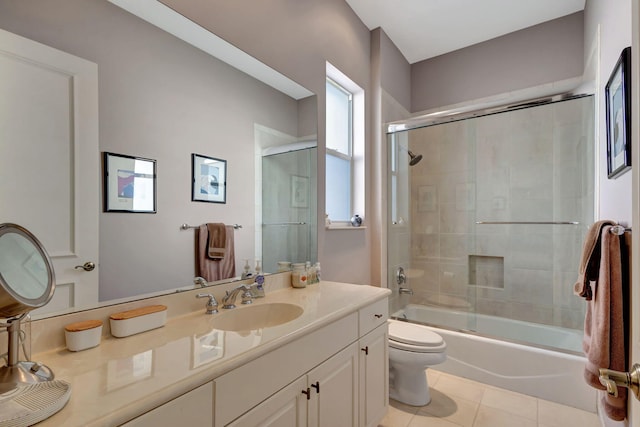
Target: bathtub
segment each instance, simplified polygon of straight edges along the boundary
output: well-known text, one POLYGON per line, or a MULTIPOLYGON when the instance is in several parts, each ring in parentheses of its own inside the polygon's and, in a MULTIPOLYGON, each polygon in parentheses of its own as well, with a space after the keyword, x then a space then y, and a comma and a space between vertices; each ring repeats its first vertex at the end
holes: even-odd
POLYGON ((447 344, 447 361, 434 369, 480 382, 596 413, 596 390, 587 385, 583 378, 585 357, 570 352, 581 352, 581 334, 573 330, 529 323, 509 319, 444 310, 439 308, 411 304, 392 314, 393 318, 404 319, 424 324, 442 336, 447 344), (432 327, 433 323, 446 326, 453 329, 468 330, 473 326, 474 333, 459 332, 455 330, 432 327), (487 337, 488 335, 499 336, 507 340, 528 341, 534 344, 528 345, 487 337), (566 352, 541 347, 551 346, 564 348, 566 352))

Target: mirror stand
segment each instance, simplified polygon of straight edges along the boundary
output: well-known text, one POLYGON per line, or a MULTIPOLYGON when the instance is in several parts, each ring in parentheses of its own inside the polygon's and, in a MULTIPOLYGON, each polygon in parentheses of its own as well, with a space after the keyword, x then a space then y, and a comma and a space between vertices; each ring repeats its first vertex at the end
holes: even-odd
POLYGON ((0 367, 0 393, 6 392, 15 388, 20 384, 29 384, 53 380, 54 376, 53 372, 46 366, 36 362, 24 361, 19 361, 20 335, 20 328, 21 320, 27 315, 25 314, 12 318, 8 319, 5 324, 1 325, 7 328, 8 340, 7 365, 0 367))

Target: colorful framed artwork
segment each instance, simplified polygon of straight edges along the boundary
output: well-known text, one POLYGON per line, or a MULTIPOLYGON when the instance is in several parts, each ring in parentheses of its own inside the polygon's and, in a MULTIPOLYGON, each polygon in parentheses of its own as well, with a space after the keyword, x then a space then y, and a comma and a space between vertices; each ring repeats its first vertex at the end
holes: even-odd
POLYGON ((104 178, 104 212, 156 213, 156 161, 149 159, 125 155, 104 152, 103 164, 104 178))

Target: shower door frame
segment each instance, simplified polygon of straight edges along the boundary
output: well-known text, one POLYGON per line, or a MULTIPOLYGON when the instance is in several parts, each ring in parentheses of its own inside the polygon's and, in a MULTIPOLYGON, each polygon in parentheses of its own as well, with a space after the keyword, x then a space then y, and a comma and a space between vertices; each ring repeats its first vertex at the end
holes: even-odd
MULTIPOLYGON (((391 313, 403 308, 408 304, 410 299, 398 294, 398 285, 395 280, 396 276, 395 264, 390 261, 392 256, 389 246, 391 239, 395 237, 391 231, 392 226, 397 228, 398 224, 392 224, 392 200, 393 196, 392 185, 392 162, 398 162, 397 157, 402 155, 402 150, 398 148, 393 152, 391 137, 396 134, 424 127, 444 124, 494 114, 513 111, 531 107, 536 107, 563 101, 574 100, 595 95, 591 93, 574 94, 570 93, 534 99, 522 102, 475 110, 471 107, 452 113, 435 113, 418 118, 400 122, 395 122, 388 124, 385 142, 388 158, 388 168, 389 174, 384 184, 387 188, 387 197, 389 201, 386 206, 387 228, 386 232, 387 240, 386 274, 387 286, 394 291, 390 300, 390 309, 391 313)), ((594 187, 593 208, 592 212, 595 217, 597 210, 597 157, 594 150, 593 162, 594 172, 593 181, 594 187)), ((406 260, 407 267, 411 265, 411 249, 409 249, 409 256, 406 260)), ((594 119, 594 138, 592 142, 595 151, 596 147, 595 128, 596 124, 594 119)), ((564 224, 576 225, 576 221, 560 221, 564 224)), ((476 221, 484 223, 496 223, 492 221, 476 221)), ((468 330, 473 331, 473 325, 469 325, 468 330)), ((411 149, 407 141, 405 149, 411 149)), ((412 218, 407 217, 409 225, 412 218)), ((411 236, 411 229, 406 232, 411 236)), ((537 221, 531 221, 537 224, 542 223, 537 221)))

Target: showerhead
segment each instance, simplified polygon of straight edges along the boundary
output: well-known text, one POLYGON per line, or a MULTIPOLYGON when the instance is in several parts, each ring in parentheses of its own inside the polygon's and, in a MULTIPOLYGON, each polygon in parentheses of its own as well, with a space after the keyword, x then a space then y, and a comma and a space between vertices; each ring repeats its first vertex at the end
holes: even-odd
POLYGON ((413 153, 409 150, 407 150, 410 157, 411 158, 409 164, 410 166, 414 166, 415 165, 421 161, 423 156, 420 154, 417 155, 413 153))

